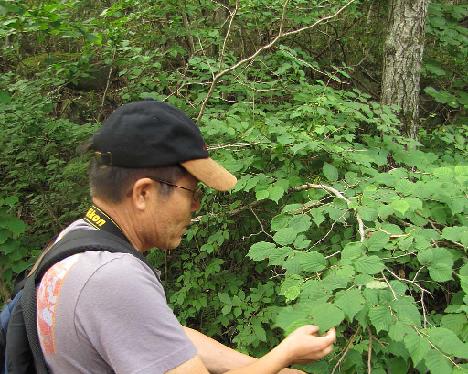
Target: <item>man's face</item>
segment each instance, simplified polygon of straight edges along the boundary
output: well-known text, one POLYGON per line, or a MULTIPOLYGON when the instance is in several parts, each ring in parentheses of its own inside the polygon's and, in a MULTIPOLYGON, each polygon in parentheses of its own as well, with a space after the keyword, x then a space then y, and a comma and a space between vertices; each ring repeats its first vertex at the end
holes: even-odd
MULTIPOLYGON (((180 188, 168 186, 171 190, 167 195, 160 193, 161 186, 160 182, 155 181, 153 205, 149 207, 146 220, 147 235, 150 246, 162 249, 175 249, 180 243, 182 238, 191 222, 191 213, 195 211, 199 208, 199 202, 194 199, 193 192, 180 188)), ((187 175, 178 179, 176 185, 192 190, 197 189, 197 179, 191 175, 187 175)))

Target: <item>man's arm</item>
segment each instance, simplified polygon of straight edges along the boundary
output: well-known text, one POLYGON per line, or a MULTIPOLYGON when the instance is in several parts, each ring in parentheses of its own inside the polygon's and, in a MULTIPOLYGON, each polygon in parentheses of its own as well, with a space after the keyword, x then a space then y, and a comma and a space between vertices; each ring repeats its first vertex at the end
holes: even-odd
POLYGON ((236 351, 197 331, 188 327, 184 327, 184 331, 195 346, 198 352, 198 356, 185 364, 189 367, 182 365, 172 373, 183 373, 190 368, 192 373, 206 373, 202 370, 200 371, 196 370, 201 364, 208 369, 210 373, 249 373, 253 372, 264 373, 297 374, 304 372, 293 369, 285 369, 290 364, 296 362, 307 362, 313 359, 319 359, 331 351, 334 340, 334 330, 329 332, 325 338, 318 338, 324 342, 315 341, 311 344, 305 341, 303 337, 313 336, 318 332, 318 328, 315 327, 306 329, 302 328, 297 330, 278 347, 275 348, 269 353, 260 359, 253 358, 249 356, 236 351), (305 343, 305 347, 294 347, 298 342, 305 343), (292 358, 298 353, 306 357, 302 357, 292 358), (316 348, 322 344, 323 348, 316 348), (290 363, 286 364, 290 359, 290 363))
POLYGON ((214 374, 223 373, 231 369, 235 369, 247 366, 253 364, 257 359, 251 357, 236 351, 197 331, 188 327, 184 327, 185 332, 197 349, 199 356, 209 371, 209 372, 214 374))

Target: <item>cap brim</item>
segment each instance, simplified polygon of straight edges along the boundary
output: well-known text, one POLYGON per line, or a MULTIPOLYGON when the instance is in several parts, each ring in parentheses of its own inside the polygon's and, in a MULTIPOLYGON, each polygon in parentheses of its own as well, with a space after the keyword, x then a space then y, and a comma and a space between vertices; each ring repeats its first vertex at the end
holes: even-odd
POLYGON ((226 169, 210 158, 205 158, 199 159, 189 160, 180 164, 193 176, 206 185, 219 191, 226 191, 233 188, 237 182, 237 178, 227 171, 226 169))

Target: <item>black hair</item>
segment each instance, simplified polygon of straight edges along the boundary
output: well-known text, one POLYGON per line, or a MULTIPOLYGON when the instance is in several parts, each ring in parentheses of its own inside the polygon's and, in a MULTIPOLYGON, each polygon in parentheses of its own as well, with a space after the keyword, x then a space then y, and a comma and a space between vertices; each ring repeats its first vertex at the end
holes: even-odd
MULTIPOLYGON (((166 181, 175 185, 179 178, 189 174, 182 166, 178 165, 161 167, 145 168, 128 168, 104 165, 94 158, 90 162, 89 172, 90 192, 92 197, 96 197, 108 202, 117 203, 121 202, 133 185, 137 180, 146 177, 152 177, 166 181)), ((172 192, 173 188, 160 182, 159 187, 160 193, 168 197, 172 192)))

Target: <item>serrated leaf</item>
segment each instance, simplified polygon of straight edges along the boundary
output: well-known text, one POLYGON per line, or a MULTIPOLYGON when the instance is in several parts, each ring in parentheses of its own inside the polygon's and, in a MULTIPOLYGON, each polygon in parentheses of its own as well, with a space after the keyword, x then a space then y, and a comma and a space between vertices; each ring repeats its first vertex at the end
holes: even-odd
POLYGON ((359 258, 355 261, 354 266, 357 272, 369 274, 375 274, 381 271, 386 267, 383 263, 380 259, 380 258, 374 255, 375 256, 363 256, 359 258))
POLYGON ((353 279, 355 272, 353 267, 348 265, 342 265, 341 267, 332 269, 329 271, 322 281, 324 286, 328 289, 332 290, 340 288, 346 288, 353 279))
POLYGON ((392 209, 398 212, 403 216, 405 216, 405 214, 408 210, 410 207, 409 203, 405 200, 401 199, 397 200, 392 201, 390 205, 392 209))
POLYGON ((356 314, 364 307, 365 300, 361 293, 358 289, 354 288, 349 290, 341 291, 336 294, 334 304, 338 306, 345 314, 349 321, 351 322, 356 314))
POLYGON ((391 236, 386 233, 382 231, 378 231, 373 233, 369 239, 365 241, 365 244, 369 251, 378 251, 384 248, 387 243, 388 243, 390 237, 391 236))
POLYGON ((267 339, 265 331, 260 322, 254 322, 252 325, 252 329, 254 333, 258 340, 259 340, 266 343, 267 339))
POLYGON ((388 288, 388 284, 386 282, 382 282, 374 280, 367 283, 366 284, 366 288, 373 289, 383 289, 388 288))
POLYGON ((456 336, 454 332, 446 328, 442 327, 433 327, 428 330, 430 341, 448 355, 457 357, 465 359, 468 359, 468 344, 464 343, 456 336))
POLYGON ((394 209, 391 206, 387 205, 383 205, 378 208, 378 215, 382 220, 386 220, 388 217, 394 213, 394 209))
POLYGON ((300 296, 301 300, 306 300, 310 299, 313 303, 326 303, 331 296, 331 290, 330 290, 324 286, 323 282, 315 279, 311 279, 306 281, 303 286, 302 292, 300 296))
POLYGON ((392 322, 392 317, 389 306, 384 305, 377 305, 370 308, 368 314, 370 320, 372 324, 378 332, 382 330, 388 331, 390 326, 392 322))
POLYGON ((408 326, 399 321, 396 321, 396 322, 390 325, 388 332, 389 337, 394 340, 399 342, 403 341, 403 340, 407 333, 408 326))
POLYGON ((0 227, 8 230, 14 234, 16 236, 17 236, 24 233, 27 227, 27 225, 21 220, 15 217, 11 216, 3 216, 5 217, 0 217, 0 227))
POLYGON ((307 273, 314 272, 318 272, 322 270, 326 267, 326 261, 324 256, 320 253, 315 251, 307 252, 300 252, 296 251, 294 254, 294 260, 299 261, 300 265, 301 272, 305 272, 307 273))
POLYGON ((430 275, 433 280, 437 282, 443 282, 448 281, 452 279, 452 275, 453 259, 451 253, 447 249, 443 248, 431 248, 426 250, 419 252, 417 257, 421 264, 427 266, 429 270, 430 275))
POLYGON ((292 218, 290 215, 286 214, 280 214, 276 216, 271 220, 271 230, 273 231, 277 231, 288 226, 290 221, 292 218))
POLYGON ((392 301, 391 306, 400 321, 405 322, 412 325, 420 326, 421 322, 421 316, 419 311, 414 301, 411 297, 403 297, 392 301))
POLYGON ((325 221, 325 217, 323 213, 323 210, 319 208, 318 208, 310 210, 310 213, 312 216, 314 223, 319 227, 321 223, 322 223, 325 221))
POLYGON ((293 243, 296 238, 298 234, 298 232, 294 229, 290 227, 289 227, 278 230, 274 235, 273 238, 275 242, 281 245, 288 245, 293 243))
POLYGON ((256 198, 257 202, 259 200, 267 199, 270 195, 269 191, 265 189, 263 190, 257 190, 256 193, 256 198))
POLYGON ((335 306, 331 304, 325 303, 327 304, 320 304, 311 306, 310 312, 313 324, 319 326, 321 333, 325 332, 331 328, 338 325, 342 322, 345 317, 344 313, 340 309, 335 306))
POLYGON ((323 172, 326 178, 330 181, 336 181, 338 178, 338 171, 335 166, 332 165, 327 163, 324 163, 323 170, 323 172))
POLYGON ((290 333, 295 329, 301 326, 306 325, 311 323, 310 317, 309 308, 308 304, 297 304, 293 306, 288 306, 280 308, 278 313, 275 319, 275 326, 282 328, 286 334, 290 333))
POLYGON ((269 198, 277 203, 283 196, 285 191, 283 187, 281 186, 274 186, 269 189, 269 198))
POLYGON ((311 226, 312 225, 310 216, 303 214, 302 214, 294 216, 289 223, 290 227, 294 229, 297 233, 303 232, 308 230, 311 226))
POLYGON ((452 366, 449 360, 436 350, 432 349, 427 352, 424 358, 424 362, 427 367, 431 373, 438 374, 452 374, 452 366))
POLYGON ((455 242, 461 242, 464 246, 468 246, 468 229, 465 227, 460 226, 457 226, 453 227, 445 227, 442 232, 441 236, 445 239, 455 242))
POLYGON ((414 366, 417 366, 419 363, 426 355, 430 350, 430 345, 427 339, 423 338, 413 331, 411 331, 404 339, 404 344, 411 356, 414 366))
POLYGON ((261 261, 269 257, 276 247, 274 243, 262 241, 260 242, 254 243, 250 248, 250 249, 247 255, 249 257, 254 261, 261 261))
POLYGON ((349 242, 351 243, 347 243, 341 253, 341 259, 344 260, 351 260, 359 258, 362 255, 363 251, 363 244, 360 242, 349 242))
POLYGON ((218 293, 218 297, 221 302, 225 304, 231 304, 231 301, 229 295, 224 293, 218 293))
POLYGON ((280 294, 285 296, 287 302, 295 300, 299 295, 301 291, 304 281, 302 277, 296 274, 287 275, 283 281, 280 288, 280 294))

